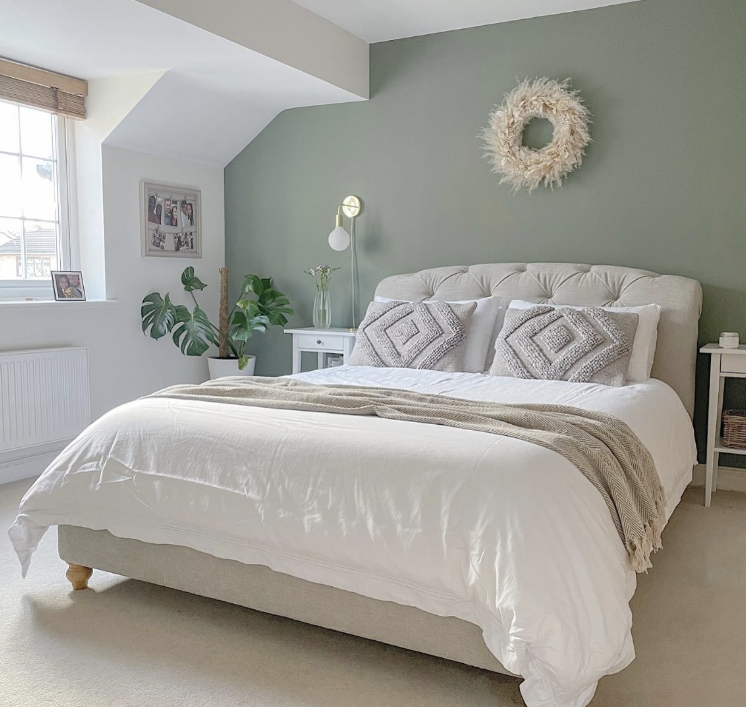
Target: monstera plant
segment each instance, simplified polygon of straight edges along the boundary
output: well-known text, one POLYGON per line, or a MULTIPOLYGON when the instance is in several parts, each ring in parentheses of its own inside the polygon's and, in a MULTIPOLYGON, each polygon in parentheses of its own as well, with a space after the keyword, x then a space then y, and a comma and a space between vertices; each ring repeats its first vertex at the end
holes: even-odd
POLYGON ((271 278, 261 278, 255 275, 245 275, 239 297, 230 312, 228 306, 228 270, 221 268, 221 292, 219 326, 213 324, 198 303, 195 293, 207 287, 196 275, 193 267, 188 267, 182 272, 181 283, 194 302, 194 309, 171 302, 170 294, 151 293, 144 298, 141 307, 142 331, 156 340, 168 334, 184 355, 201 356, 213 345, 219 346, 219 356, 209 360, 212 377, 241 373, 253 373, 255 358, 246 353, 247 341, 257 332, 264 332, 272 325, 285 325, 293 312, 289 300, 284 294, 273 288, 271 278))

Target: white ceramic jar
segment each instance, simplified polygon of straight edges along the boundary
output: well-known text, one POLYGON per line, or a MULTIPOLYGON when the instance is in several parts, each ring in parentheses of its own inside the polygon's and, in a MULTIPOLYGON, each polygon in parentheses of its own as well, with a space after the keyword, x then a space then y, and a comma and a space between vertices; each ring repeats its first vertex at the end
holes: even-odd
POLYGON ((727 349, 737 349, 739 346, 739 334, 736 332, 721 332, 719 339, 719 347, 727 349))

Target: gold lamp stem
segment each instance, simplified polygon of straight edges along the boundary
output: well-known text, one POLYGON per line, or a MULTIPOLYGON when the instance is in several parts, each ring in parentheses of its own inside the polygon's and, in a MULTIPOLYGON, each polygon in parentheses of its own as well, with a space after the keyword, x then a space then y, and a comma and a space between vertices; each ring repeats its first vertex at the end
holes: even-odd
POLYGON ((356 301, 356 270, 357 268, 355 234, 355 219, 351 217, 350 229, 351 243, 350 247, 351 265, 351 296, 352 324, 351 331, 355 331, 357 328, 356 313, 357 306, 356 301))
POLYGON ((351 294, 352 326, 351 331, 355 331, 357 327, 357 260, 356 253, 355 220, 362 210, 362 203, 358 196, 347 196, 338 207, 336 217, 336 227, 340 227, 344 228, 343 221, 344 215, 350 219, 350 254, 351 276, 351 294))

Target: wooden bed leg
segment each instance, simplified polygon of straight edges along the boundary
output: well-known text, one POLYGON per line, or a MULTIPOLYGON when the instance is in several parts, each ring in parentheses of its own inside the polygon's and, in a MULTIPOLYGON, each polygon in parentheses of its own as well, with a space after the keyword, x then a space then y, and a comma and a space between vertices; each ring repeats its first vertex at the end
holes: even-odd
POLYGON ((94 572, 91 568, 71 563, 68 563, 69 567, 66 573, 66 577, 70 582, 74 590, 80 590, 88 588, 88 581, 94 572))

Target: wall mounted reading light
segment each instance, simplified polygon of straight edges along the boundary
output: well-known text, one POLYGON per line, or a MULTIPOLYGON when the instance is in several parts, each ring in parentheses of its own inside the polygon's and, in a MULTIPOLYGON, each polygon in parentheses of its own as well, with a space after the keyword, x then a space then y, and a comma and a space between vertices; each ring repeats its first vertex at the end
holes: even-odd
POLYGON ((357 329, 356 314, 356 272, 357 268, 356 257, 355 230, 355 220, 362 210, 361 200, 355 196, 347 196, 338 207, 336 217, 336 226, 329 236, 328 241, 331 248, 336 251, 343 251, 351 247, 351 298, 352 320, 352 330, 357 329), (344 229, 344 215, 350 219, 350 232, 344 229))

